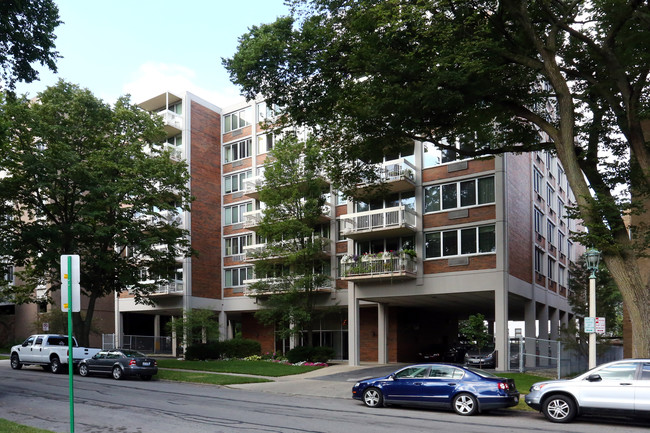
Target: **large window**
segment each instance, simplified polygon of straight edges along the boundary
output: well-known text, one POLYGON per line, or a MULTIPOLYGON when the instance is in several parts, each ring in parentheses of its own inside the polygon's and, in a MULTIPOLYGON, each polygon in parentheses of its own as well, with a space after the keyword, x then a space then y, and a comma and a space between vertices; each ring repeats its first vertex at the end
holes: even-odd
POLYGON ((534 229, 537 234, 541 236, 543 236, 543 225, 544 217, 542 213, 538 209, 534 209, 534 229))
POLYGON ((490 253, 495 252, 496 248, 495 229, 494 225, 475 227, 435 232, 426 233, 425 240, 425 257, 430 258, 447 257, 463 255, 468 255, 480 253, 490 253))
POLYGON ((251 156, 252 152, 252 139, 247 139, 241 141, 224 145, 224 163, 227 163, 246 158, 251 156))
POLYGON ((252 177, 252 173, 251 169, 246 171, 230 175, 224 176, 224 194, 232 193, 243 190, 243 181, 248 178, 252 177))
POLYGON ((555 269, 556 261, 553 259, 549 257, 548 260, 548 279, 551 281, 555 281, 555 269))
POLYGON ((229 268, 224 270, 225 274, 224 283, 224 287, 236 287, 244 285, 244 281, 253 278, 253 267, 241 267, 239 268, 229 268))
POLYGON ((481 178, 440 185, 434 185, 425 188, 424 195, 424 208, 425 212, 433 212, 471 206, 493 203, 495 202, 495 195, 494 176, 489 176, 481 178))
POLYGON ((550 210, 554 206, 555 202, 555 192, 551 185, 547 183, 547 204, 550 210))
POLYGON ((252 234, 245 234, 245 235, 227 238, 224 239, 225 245, 225 256, 239 255, 243 253, 243 247, 252 244, 252 234))
POLYGON ((251 124, 251 120, 250 118, 251 110, 249 106, 247 108, 224 116, 224 120, 223 129, 224 133, 239 129, 251 124))
POLYGON ((534 191, 539 194, 541 195, 541 191, 542 175, 537 169, 534 169, 533 183, 534 191))
POLYGON ((547 223, 547 236, 546 238, 549 245, 554 245, 555 243, 555 235, 554 237, 555 231, 555 225, 549 220, 547 223))
POLYGON ((228 225, 240 223, 243 221, 243 213, 253 211, 253 206, 252 202, 246 202, 248 203, 239 204, 232 206, 228 206, 224 208, 225 218, 225 225, 228 225))
POLYGON ((535 255, 534 260, 535 272, 539 273, 539 274, 543 275, 543 261, 544 255, 543 251, 537 248, 535 248, 535 255))

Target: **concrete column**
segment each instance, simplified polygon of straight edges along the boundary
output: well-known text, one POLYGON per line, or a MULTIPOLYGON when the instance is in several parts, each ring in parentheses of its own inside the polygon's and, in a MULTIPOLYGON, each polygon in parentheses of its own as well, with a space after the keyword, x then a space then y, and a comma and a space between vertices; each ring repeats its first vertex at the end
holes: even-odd
POLYGON ((154 353, 159 353, 160 349, 160 345, 161 325, 161 316, 157 314, 154 317, 154 353))
POLYGON ((549 361, 548 357, 549 355, 549 345, 548 341, 549 337, 548 321, 549 315, 549 310, 548 305, 542 304, 538 312, 538 325, 539 333, 538 337, 540 340, 538 345, 540 358, 539 359, 539 366, 549 366, 549 361))
POLYGON ((172 355, 177 358, 177 346, 178 346, 176 329, 175 324, 177 318, 174 316, 171 317, 172 329, 172 355))
POLYGON ((381 303, 377 304, 378 308, 378 364, 388 364, 388 353, 387 346, 388 338, 387 340, 389 318, 388 315, 388 305, 381 303))
POLYGON ((563 328, 568 328, 569 322, 569 313, 565 311, 560 311, 560 327, 563 328))
POLYGON ((120 313, 119 302, 119 295, 116 291, 115 295, 115 299, 114 326, 114 348, 118 348, 122 346, 121 342, 122 340, 122 314, 120 313))
POLYGON ((524 334, 526 338, 525 341, 525 351, 527 356, 525 358, 525 367, 536 367, 536 357, 534 356, 536 352, 536 347, 535 338, 537 337, 536 330, 536 311, 534 299, 529 301, 525 301, 524 311, 525 327, 524 334))
POLYGON ((501 371, 505 371, 509 370, 509 351, 508 318, 508 294, 505 288, 497 288, 495 291, 495 298, 494 311, 495 319, 493 325, 495 344, 495 348, 497 351, 497 359, 496 370, 501 371))
POLYGON ((228 333, 229 335, 229 323, 227 319, 227 315, 225 311, 224 312, 223 310, 219 312, 219 340, 222 341, 229 339, 228 333))
POLYGON ((554 359, 558 357, 557 342, 560 336, 560 313, 559 309, 555 308, 551 308, 549 312, 550 312, 550 339, 554 341, 550 343, 551 355, 554 359))
POLYGON ((349 365, 354 366, 360 365, 360 331, 359 308, 359 301, 356 297, 356 288, 354 283, 348 283, 348 341, 349 365))

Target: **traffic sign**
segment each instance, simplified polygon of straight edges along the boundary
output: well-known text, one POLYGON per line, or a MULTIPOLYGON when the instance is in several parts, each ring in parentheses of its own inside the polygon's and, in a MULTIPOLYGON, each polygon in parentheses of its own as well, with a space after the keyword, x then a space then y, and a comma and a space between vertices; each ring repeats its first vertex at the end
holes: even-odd
POLYGON ((69 303, 70 301, 72 304, 72 312, 80 312, 80 259, 79 255, 61 255, 61 308, 62 312, 67 312, 69 303), (71 283, 71 300, 68 299, 69 293, 69 283, 71 283))
POLYGON ((594 317, 585 317, 584 320, 584 329, 586 333, 596 333, 595 328, 596 318, 594 317))
POLYGON ((606 319, 603 317, 596 317, 595 320, 595 332, 599 334, 604 334, 606 331, 606 319))

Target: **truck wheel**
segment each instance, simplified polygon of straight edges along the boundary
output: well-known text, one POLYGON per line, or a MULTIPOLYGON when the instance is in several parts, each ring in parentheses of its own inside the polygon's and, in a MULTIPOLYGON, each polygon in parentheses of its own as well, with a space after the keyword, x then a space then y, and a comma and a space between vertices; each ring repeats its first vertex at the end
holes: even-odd
POLYGON ((11 355, 10 362, 12 369, 18 370, 22 368, 23 365, 22 364, 19 359, 18 355, 15 353, 11 355))
POLYGON ((50 369, 52 373, 57 374, 61 373, 62 367, 62 366, 58 357, 57 356, 53 356, 50 363, 50 369))

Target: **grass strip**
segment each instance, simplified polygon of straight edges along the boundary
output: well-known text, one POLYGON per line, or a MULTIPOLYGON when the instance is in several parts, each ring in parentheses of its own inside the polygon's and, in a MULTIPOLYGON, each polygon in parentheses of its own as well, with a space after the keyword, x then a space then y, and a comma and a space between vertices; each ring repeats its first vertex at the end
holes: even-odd
POLYGON ((227 385, 252 383, 271 382, 268 379, 252 377, 227 375, 202 372, 194 372, 170 370, 159 370, 158 373, 155 377, 158 379, 183 382, 201 383, 215 385, 227 385))
POLYGON ((0 418, 0 432, 7 433, 51 433, 51 431, 33 427, 28 426, 12 422, 5 419, 0 418))
POLYGON ((247 374, 259 376, 278 377, 305 373, 324 367, 316 366, 297 366, 267 361, 249 361, 236 359, 211 361, 187 361, 175 359, 158 358, 157 360, 159 368, 164 368, 190 370, 240 374, 247 374))

